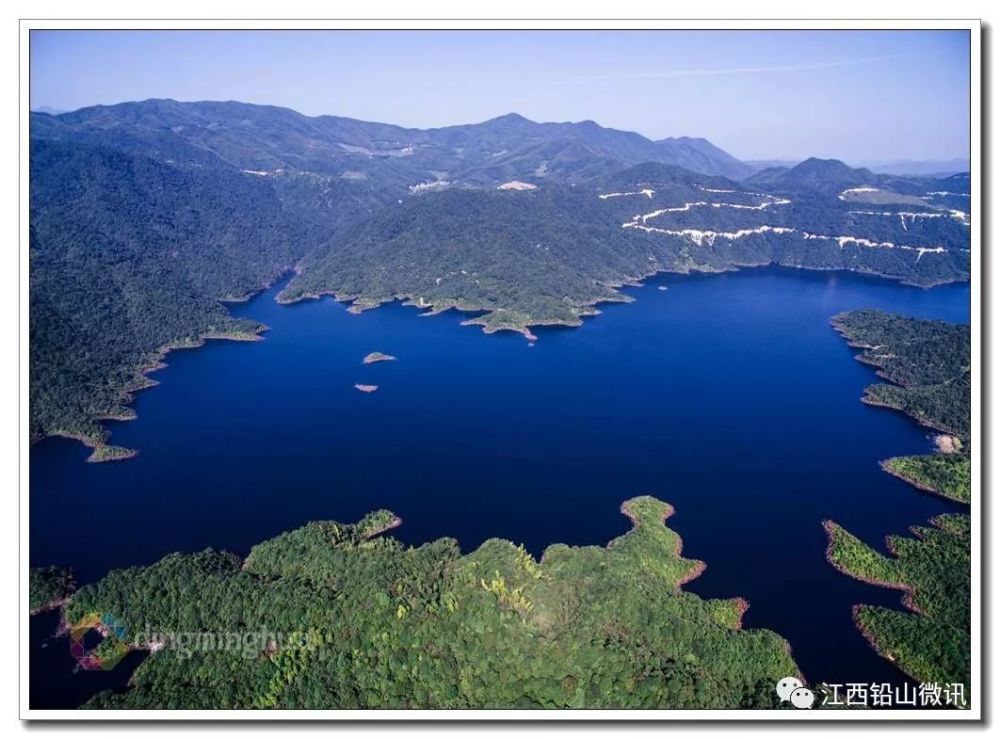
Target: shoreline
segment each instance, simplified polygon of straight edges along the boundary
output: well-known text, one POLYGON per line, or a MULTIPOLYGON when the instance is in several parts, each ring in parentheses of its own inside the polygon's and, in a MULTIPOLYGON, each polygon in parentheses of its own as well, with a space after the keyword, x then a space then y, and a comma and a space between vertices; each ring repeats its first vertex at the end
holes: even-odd
MULTIPOLYGON (((684 585, 696 579, 707 570, 707 563, 701 560, 689 559, 692 565, 688 572, 681 576, 675 587, 675 591, 679 592, 684 585)), ((633 530, 639 529, 641 525, 631 509, 631 503, 637 499, 633 498, 622 503, 619 510, 632 524, 632 529, 607 543, 606 548, 611 548, 619 540, 633 530)), ((673 555, 680 560, 685 560, 682 554, 683 548, 683 540, 679 533, 668 528, 676 537, 673 555)), ((666 522, 676 511, 671 504, 660 501, 665 507, 659 523, 667 529, 666 522)), ((746 606, 745 610, 749 608, 749 603, 744 599, 746 606)))
MULTIPOLYGON (((743 619, 750 607, 749 601, 744 596, 736 596, 728 601, 734 603, 737 612, 736 614, 736 618, 732 626, 733 629, 738 631, 743 629, 743 619)), ((790 652, 790 644, 789 646, 789 654, 790 652)))
POLYGON ((894 458, 889 458, 878 462, 882 471, 910 485, 920 491, 931 494, 954 503, 969 505, 969 502, 946 494, 930 486, 893 469, 889 466, 889 462, 894 458))
POLYGON ((130 405, 135 401, 135 393, 158 386, 160 382, 148 375, 170 366, 163 360, 173 351, 202 348, 209 341, 255 342, 264 340, 261 334, 270 329, 261 323, 255 331, 235 331, 230 333, 213 331, 200 335, 197 339, 174 342, 160 347, 151 353, 146 361, 138 366, 133 377, 124 386, 119 396, 120 408, 91 417, 100 427, 100 435, 62 430, 53 430, 31 441, 32 445, 49 438, 62 438, 79 442, 92 451, 85 462, 93 464, 127 460, 138 456, 141 451, 108 443, 111 432, 103 426, 104 421, 125 422, 137 420, 138 414, 130 405))
MULTIPOLYGON (((944 428, 936 425, 924 419, 913 415, 901 408, 878 400, 867 396, 862 396, 860 399, 862 403, 872 407, 881 408, 895 411, 905 416, 913 421, 923 428, 943 434, 951 436, 959 436, 953 430, 944 428)), ((905 386, 897 385, 895 386, 905 388, 905 386)))
MULTIPOLYGON (((56 599, 34 609, 29 609, 29 616, 35 616, 55 610, 62 610, 72 596, 70 594, 56 599)), ((60 620, 60 626, 64 621, 64 613, 60 620)))
POLYGON ((900 672, 916 682, 923 682, 919 676, 906 669, 900 661, 892 654, 882 647, 875 636, 867 626, 863 624, 860 618, 860 613, 863 608, 878 608, 875 606, 867 606, 864 604, 855 604, 852 608, 852 621, 855 627, 872 649, 878 656, 892 664, 900 672))
MULTIPOLYGON (((723 267, 714 267, 707 265, 686 265, 669 268, 658 267, 636 275, 627 275, 618 280, 607 281, 599 284, 612 291, 612 295, 588 300, 573 307, 580 309, 575 319, 538 319, 508 325, 492 326, 480 319, 498 312, 513 310, 508 308, 494 309, 449 299, 434 302, 412 293, 401 293, 381 298, 369 297, 359 294, 339 293, 334 289, 305 292, 290 298, 283 296, 283 291, 275 298, 279 305, 291 305, 308 300, 317 300, 327 297, 347 306, 348 312, 357 315, 393 302, 423 310, 422 316, 438 315, 449 310, 480 314, 462 322, 461 325, 478 325, 487 335, 507 331, 519 333, 529 341, 538 341, 531 328, 560 326, 571 328, 582 327, 584 318, 600 315, 596 307, 603 304, 631 303, 635 299, 618 291, 624 288, 641 288, 647 286, 649 280, 660 275, 715 275, 771 268, 821 274, 841 273, 926 290, 947 285, 969 283, 969 278, 942 280, 923 284, 910 282, 881 273, 840 268, 825 268, 788 265, 772 260, 735 262, 723 267)), ((301 274, 301 270, 295 269, 294 274, 301 274)))
MULTIPOLYGON (((837 571, 860 582, 902 592, 901 603, 905 613, 922 618, 930 618, 917 602, 917 586, 904 581, 891 582, 879 578, 862 575, 835 561, 834 556, 835 537, 839 531, 856 539, 865 548, 880 558, 889 561, 896 571, 890 573, 903 580, 907 573, 899 571, 899 554, 894 543, 899 537, 885 536, 885 547, 892 556, 890 560, 832 521, 828 519, 821 522, 828 539, 824 559, 837 571)), ((872 391, 873 385, 865 388, 861 400, 865 405, 892 410, 905 416, 920 427, 937 432, 933 439, 934 450, 916 456, 952 455, 961 454, 962 436, 951 429, 944 428, 899 406, 879 400, 872 391)), ((891 663, 901 672, 914 680, 921 680, 912 671, 904 668, 890 650, 882 645, 876 635, 862 620, 860 615, 865 608, 874 609, 879 606, 856 604, 852 608, 852 622, 876 655, 891 663)), ((850 350, 862 350, 853 357, 862 364, 875 368, 875 374, 885 382, 884 386, 905 389, 912 386, 891 379, 883 373, 883 367, 871 358, 864 357, 864 353, 876 351, 875 347, 852 341, 838 315, 831 319, 831 326, 847 343, 850 350)), ((891 457, 878 462, 882 471, 920 491, 931 494, 950 503, 968 506, 971 501, 958 498, 893 468, 891 463, 901 457, 891 457)), ((927 541, 919 526, 909 526, 909 534, 920 541, 927 541)), ((931 525, 942 530, 936 518, 931 518, 931 525)))
MULTIPOLYGON (((531 331, 531 327, 558 327, 577 328, 583 326, 585 318, 600 316, 599 304, 629 304, 636 299, 618 290, 628 287, 646 287, 650 279, 663 275, 713 275, 770 268, 816 273, 840 273, 924 289, 966 282, 960 279, 941 281, 925 285, 913 284, 881 274, 838 268, 827 269, 786 265, 771 260, 737 263, 721 268, 693 265, 670 269, 656 267, 645 273, 601 284, 612 291, 612 295, 581 304, 579 308, 590 309, 581 311, 575 320, 555 319, 500 326, 488 326, 480 318, 496 311, 454 301, 426 302, 422 296, 398 294, 391 298, 377 299, 337 293, 333 290, 302 294, 290 299, 282 297, 284 289, 274 298, 279 305, 292 305, 304 301, 332 297, 336 302, 348 304, 348 310, 360 301, 355 314, 370 310, 398 300, 402 305, 422 310, 421 316, 437 315, 449 310, 479 314, 464 321, 459 325, 479 325, 487 336, 507 330, 520 333, 532 346, 539 338, 531 331)), ((130 407, 136 392, 154 387, 160 383, 147 375, 169 366, 163 361, 171 351, 199 348, 209 341, 219 340, 240 341, 261 341, 269 327, 263 324, 252 332, 211 332, 200 335, 195 341, 180 341, 165 345, 153 351, 150 359, 136 368, 134 376, 123 388, 120 397, 121 407, 91 417, 102 428, 93 434, 55 430, 30 440, 31 445, 50 437, 65 438, 78 441, 93 451, 87 461, 97 463, 128 459, 137 455, 139 451, 118 447, 120 451, 101 458, 101 454, 94 455, 99 449, 114 446, 107 443, 111 433, 101 425, 107 421, 127 422, 138 419, 136 411, 130 407)), ((300 275, 303 271, 300 264, 296 264, 263 283, 260 289, 241 296, 217 298, 221 305, 246 303, 275 286, 283 277, 300 275)), ((954 432, 913 419, 927 428, 949 434, 954 432)), ((899 409, 884 404, 868 403, 893 409, 912 417, 899 409)), ((834 322, 836 317, 830 320, 835 330, 844 335, 834 322)))
MULTIPOLYGON (((203 347, 207 341, 218 340, 245 341, 263 341, 261 334, 269 330, 268 326, 260 322, 254 331, 210 332, 201 335, 194 341, 180 341, 166 344, 152 351, 147 359, 136 367, 132 377, 123 387, 120 395, 121 407, 92 417, 91 420, 99 425, 98 435, 80 432, 58 431, 47 432, 29 441, 31 446, 48 438, 63 438, 77 441, 94 451, 103 446, 113 446, 106 443, 111 433, 101 424, 106 421, 126 422, 136 420, 139 414, 129 405, 134 401, 134 393, 157 386, 159 382, 147 375, 168 366, 164 360, 170 352, 180 349, 203 347)), ((284 277, 301 273, 300 264, 284 268, 262 283, 260 287, 241 296, 229 296, 215 299, 222 306, 244 304, 275 286, 284 277)), ((93 454, 86 460, 98 463, 113 459, 92 459, 93 454)), ((126 459, 138 455, 138 450, 132 450, 134 454, 118 459, 126 459)), ((226 308, 227 317, 234 320, 232 316, 226 308)))
POLYGON ((364 540, 369 540, 388 532, 396 529, 402 526, 403 522, 402 518, 394 514, 393 519, 383 525, 365 533, 363 537, 364 540))
MULTIPOLYGON (((869 394, 870 387, 875 387, 878 383, 868 386, 862 391, 861 402, 872 407, 884 408, 898 412, 917 423, 921 427, 926 428, 944 435, 960 439, 960 434, 953 430, 936 425, 926 419, 914 415, 901 408, 879 400, 869 394)), ((856 361, 865 366, 873 369, 877 377, 884 381, 882 384, 892 387, 905 389, 912 387, 895 381, 884 374, 881 366, 872 360, 864 357, 863 354, 857 353, 852 356, 856 361)), ((852 341, 843 327, 838 320, 839 314, 830 319, 829 323, 836 333, 843 338, 848 348, 869 351, 877 348, 877 347, 852 341)))
MULTIPOLYGON (((937 433, 934 438, 934 450, 930 452, 923 452, 919 454, 959 454, 962 445, 961 436, 952 429, 945 428, 895 405, 880 400, 870 393, 870 389, 877 385, 871 385, 864 388, 860 401, 869 407, 886 409, 902 415, 914 422, 920 427, 937 433)), ((889 464, 896 456, 878 461, 882 471, 910 485, 916 489, 951 502, 968 505, 968 502, 946 494, 891 468, 889 464)), ((846 330, 839 321, 839 314, 830 319, 830 325, 845 341, 849 349, 854 350, 871 351, 877 347, 853 341, 849 337, 846 330)), ((854 360, 865 366, 873 368, 877 377, 883 380, 885 386, 905 389, 909 386, 894 381, 883 373, 880 365, 856 352, 854 360)))
POLYGON ((917 678, 902 668, 894 656, 883 649, 869 628, 862 623, 859 615, 864 604, 855 604, 852 608, 852 622, 857 630, 877 655, 889 662, 906 675, 912 679, 916 680, 917 678))
MULTIPOLYGON (((917 615, 926 615, 912 600, 915 591, 911 585, 904 583, 886 581, 856 573, 834 561, 833 552, 834 527, 848 533, 844 528, 829 519, 825 519, 821 524, 827 536, 827 545, 825 551, 825 560, 838 572, 855 580, 870 585, 902 592, 901 603, 909 611, 917 615)), ((897 556, 891 542, 892 536, 885 536, 885 542, 887 549, 891 552, 893 557, 897 556)), ((881 556, 885 556, 875 552, 881 556)))

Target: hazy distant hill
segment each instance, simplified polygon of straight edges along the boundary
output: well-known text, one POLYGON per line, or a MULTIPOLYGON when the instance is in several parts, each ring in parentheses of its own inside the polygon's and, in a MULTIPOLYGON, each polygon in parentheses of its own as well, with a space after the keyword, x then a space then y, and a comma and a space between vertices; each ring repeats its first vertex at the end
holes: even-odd
POLYGON ((483 311, 476 323, 528 333, 531 325, 578 322, 599 301, 620 299, 616 287, 658 271, 714 271, 774 263, 823 270, 851 270, 925 286, 969 278, 968 177, 926 178, 885 175, 820 158, 755 172, 701 138, 653 140, 593 123, 535 123, 515 113, 477 124, 420 130, 330 116, 310 117, 282 108, 227 102, 148 101, 31 116, 31 437, 63 432, 99 445, 104 435, 95 418, 127 415, 125 394, 163 346, 193 343, 205 335, 243 334, 256 327, 230 319, 217 300, 245 295, 295 267, 285 301, 328 292, 355 301, 359 310, 399 296, 426 307, 483 311))
POLYGON ((59 115, 68 111, 53 108, 48 106, 39 106, 30 110, 33 112, 42 113, 52 115, 59 115))
POLYGON ((680 137, 663 139, 657 142, 661 147, 671 152, 672 161, 668 162, 699 173, 724 176, 734 179, 740 179, 752 173, 753 168, 732 156, 703 138, 680 137))
POLYGON ((514 113, 480 123, 421 130, 330 116, 308 117, 288 109, 231 102, 182 103, 169 100, 152 100, 108 106, 94 106, 52 118, 34 117, 32 135, 50 138, 71 136, 155 154, 181 164, 205 164, 209 156, 238 168, 264 172, 289 167, 334 177, 358 170, 403 187, 438 179, 440 173, 483 181, 476 171, 494 167, 498 161, 518 162, 509 172, 521 178, 555 177, 605 160, 618 168, 648 160, 676 164, 698 171, 741 176, 751 171, 736 159, 702 139, 668 139, 656 143, 638 134, 601 127, 592 121, 573 123, 536 123, 514 113))
POLYGON ((874 184, 875 178, 871 171, 863 169, 853 169, 839 160, 810 158, 789 168, 775 166, 753 174, 743 180, 745 185, 750 186, 760 185, 792 191, 799 190, 808 190, 828 192, 838 192, 845 189, 868 184, 874 184))
POLYGON ((913 176, 946 177, 953 174, 968 172, 971 164, 967 158, 957 158, 944 160, 898 160, 862 162, 863 166, 875 172, 898 175, 913 176))
MULTIPOLYGON (((969 172, 970 166, 969 160, 957 158, 944 160, 910 160, 864 161, 858 162, 850 166, 855 166, 869 170, 874 173, 904 176, 931 177, 946 177, 956 174, 969 172)), ((754 172, 777 167, 790 169, 800 162, 787 160, 750 160, 743 162, 754 172)))

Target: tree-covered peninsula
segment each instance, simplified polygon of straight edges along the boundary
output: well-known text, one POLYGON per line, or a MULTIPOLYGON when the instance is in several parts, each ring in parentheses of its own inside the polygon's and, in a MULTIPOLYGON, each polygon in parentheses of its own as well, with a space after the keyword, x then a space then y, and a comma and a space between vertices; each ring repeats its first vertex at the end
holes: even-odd
POLYGON ((874 367, 887 382, 870 386, 864 391, 863 402, 901 411, 925 426, 952 438, 947 440, 947 452, 893 458, 882 462, 885 470, 921 488, 961 502, 968 502, 970 493, 971 359, 970 331, 968 326, 894 315, 875 310, 857 310, 835 316, 831 323, 848 341, 852 347, 862 350, 856 359, 874 367))
POLYGON ((72 624, 92 613, 111 614, 128 629, 127 641, 152 653, 137 670, 127 692, 99 694, 88 708, 725 708, 778 707, 774 686, 781 677, 799 674, 786 641, 768 630, 742 630, 743 599, 705 600, 682 589, 705 565, 681 556, 681 539, 664 525, 671 506, 648 496, 628 500, 621 509, 633 524, 630 530, 604 547, 551 545, 539 561, 509 541, 495 539, 464 555, 452 538, 409 547, 382 533, 401 523, 393 514, 381 510, 352 525, 318 521, 255 546, 246 559, 216 551, 170 555, 152 566, 114 571, 75 593, 64 608, 72 624))
MULTIPOLYGON (((970 616, 971 592, 970 515, 958 513, 936 516, 928 526, 912 526, 913 537, 888 536, 886 543, 891 556, 883 555, 832 521, 823 522, 828 538, 827 560, 841 572, 866 582, 904 591, 903 604, 909 612, 868 605, 855 605, 854 620, 873 648, 915 679, 926 682, 969 684, 971 665, 970 616)), ((922 489, 961 502, 970 502, 971 365, 970 332, 968 326, 912 318, 871 310, 858 310, 836 316, 831 323, 854 347, 863 350, 857 359, 878 369, 878 374, 887 381, 865 389, 864 402, 902 411, 923 425, 947 435, 946 451, 888 459, 882 468, 922 489)))
POLYGON ((970 615, 971 578, 970 573, 970 518, 963 514, 944 514, 933 519, 930 526, 912 527, 913 537, 889 536, 886 543, 893 556, 885 556, 832 522, 824 522, 828 537, 828 560, 840 571, 862 581, 904 591, 903 603, 909 612, 869 605, 856 605, 854 611, 855 623, 878 653, 897 664, 906 673, 920 682, 969 684, 971 664, 970 615))

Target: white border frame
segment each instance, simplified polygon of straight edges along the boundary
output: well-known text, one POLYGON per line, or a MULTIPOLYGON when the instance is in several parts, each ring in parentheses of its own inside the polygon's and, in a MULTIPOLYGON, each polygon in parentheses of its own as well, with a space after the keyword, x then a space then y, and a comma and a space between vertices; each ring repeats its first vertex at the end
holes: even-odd
POLYGON ((531 721, 603 720, 628 721, 860 721, 906 720, 964 722, 982 720, 985 699, 982 675, 982 535, 987 523, 983 515, 982 497, 983 307, 982 193, 981 22, 977 20, 563 20, 503 19, 393 20, 38 20, 22 19, 19 30, 19 386, 19 706, 21 719, 86 721, 279 720, 531 721), (970 170, 972 390, 972 533, 971 548, 972 568, 970 709, 963 711, 889 710, 879 711, 697 710, 446 710, 175 710, 124 711, 36 710, 29 709, 28 620, 26 610, 28 599, 29 432, 28 427, 28 280, 29 32, 48 29, 225 30, 367 29, 460 30, 466 29, 683 30, 966 30, 970 32, 970 170))

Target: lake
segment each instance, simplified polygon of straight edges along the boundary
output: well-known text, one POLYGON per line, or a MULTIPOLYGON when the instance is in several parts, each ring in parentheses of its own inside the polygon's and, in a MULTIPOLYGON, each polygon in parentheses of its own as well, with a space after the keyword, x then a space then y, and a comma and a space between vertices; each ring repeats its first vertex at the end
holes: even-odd
POLYGON ((534 345, 515 333, 487 336, 454 311, 429 318, 396 303, 355 316, 330 298, 285 306, 275 303, 276 287, 231 310, 271 326, 262 343, 211 342, 204 348, 171 353, 155 387, 136 396, 137 421, 112 424, 112 443, 141 450, 133 461, 85 465, 88 450, 73 441, 50 438, 31 449, 30 563, 68 565, 90 582, 112 568, 153 562, 168 552, 216 547, 245 554, 253 544, 314 519, 356 520, 370 510, 389 507, 405 521, 393 535, 411 544, 453 535, 467 552, 489 537, 511 538, 539 556, 549 543, 602 544, 628 528, 618 506, 627 498, 648 493, 671 503, 677 512, 667 523, 684 538, 684 555, 707 562, 707 571, 685 588, 706 597, 745 596, 751 604, 743 626, 772 628, 790 641, 794 656, 810 682, 901 682, 902 674, 872 651, 850 621, 853 603, 900 607, 900 593, 853 581, 825 563, 822 519, 830 518, 881 549, 886 534, 899 534, 937 514, 966 508, 924 493, 882 472, 877 462, 885 457, 931 450, 927 431, 900 414, 860 403, 863 388, 878 379, 829 326, 831 315, 869 306, 914 316, 969 322, 970 293, 968 284, 924 290, 857 276, 765 268, 718 275, 661 275, 626 291, 635 303, 606 306, 580 328, 539 329, 534 345), (399 361, 362 365, 362 358, 372 350, 393 354, 399 361), (373 394, 357 392, 354 383, 379 385, 373 394))

